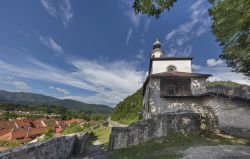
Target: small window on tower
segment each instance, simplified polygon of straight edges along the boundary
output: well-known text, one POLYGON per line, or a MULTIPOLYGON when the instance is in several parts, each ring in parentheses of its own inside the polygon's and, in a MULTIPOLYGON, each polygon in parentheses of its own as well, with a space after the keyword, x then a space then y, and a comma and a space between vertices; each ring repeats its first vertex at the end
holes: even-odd
POLYGON ((168 66, 167 68, 167 72, 175 72, 176 71, 176 67, 174 66, 168 66))

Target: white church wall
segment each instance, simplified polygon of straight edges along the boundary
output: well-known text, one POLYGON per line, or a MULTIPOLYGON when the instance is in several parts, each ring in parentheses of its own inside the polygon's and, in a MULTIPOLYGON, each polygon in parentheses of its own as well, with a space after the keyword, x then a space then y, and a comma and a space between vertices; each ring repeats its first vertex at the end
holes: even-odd
POLYGON ((159 60, 154 60, 152 63, 152 74, 160 73, 165 72, 167 71, 167 67, 172 65, 176 67, 178 69, 175 71, 182 72, 187 72, 191 73, 192 71, 191 64, 191 60, 164 60, 160 61, 162 60, 157 61, 159 60))

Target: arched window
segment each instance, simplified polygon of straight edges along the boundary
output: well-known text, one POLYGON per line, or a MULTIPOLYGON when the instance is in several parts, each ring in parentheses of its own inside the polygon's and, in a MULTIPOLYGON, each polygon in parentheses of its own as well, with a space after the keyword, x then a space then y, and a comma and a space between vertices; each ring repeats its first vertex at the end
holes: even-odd
POLYGON ((175 72, 176 71, 176 67, 172 65, 167 67, 167 72, 175 72))

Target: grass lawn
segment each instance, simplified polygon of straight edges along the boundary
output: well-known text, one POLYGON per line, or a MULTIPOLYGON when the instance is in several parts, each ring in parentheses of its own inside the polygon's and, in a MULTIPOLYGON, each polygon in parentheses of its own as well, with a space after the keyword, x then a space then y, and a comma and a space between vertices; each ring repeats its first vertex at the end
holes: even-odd
POLYGON ((190 134, 186 134, 177 133, 173 134, 172 134, 167 137, 161 138, 162 142, 157 142, 157 140, 151 140, 136 146, 133 146, 129 148, 117 150, 111 153, 108 158, 113 159, 118 159, 116 158, 123 159, 176 159, 181 158, 181 153, 180 155, 179 151, 183 151, 188 148, 192 146, 223 145, 232 145, 236 144, 245 145, 250 145, 250 139, 237 138, 235 137, 224 135, 211 136, 207 137, 199 136, 195 136, 190 134))
POLYGON ((0 148, 1 150, 5 150, 17 147, 23 144, 19 143, 21 142, 15 141, 10 141, 4 140, 0 140, 0 148))
POLYGON ((110 135, 111 131, 111 128, 109 127, 99 127, 99 128, 92 130, 92 131, 99 141, 100 143, 106 146, 108 145, 110 135))

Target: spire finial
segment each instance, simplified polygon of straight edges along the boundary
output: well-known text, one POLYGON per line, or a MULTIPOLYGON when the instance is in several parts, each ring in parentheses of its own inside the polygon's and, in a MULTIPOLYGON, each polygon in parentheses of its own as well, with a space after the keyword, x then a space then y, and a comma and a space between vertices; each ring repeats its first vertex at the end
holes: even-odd
POLYGON ((158 38, 156 38, 155 42, 153 44, 153 49, 157 48, 161 48, 161 44, 158 38))
POLYGON ((153 44, 153 49, 151 53, 151 58, 159 58, 163 57, 163 51, 161 49, 161 44, 159 40, 158 39, 157 37, 155 41, 153 44))

